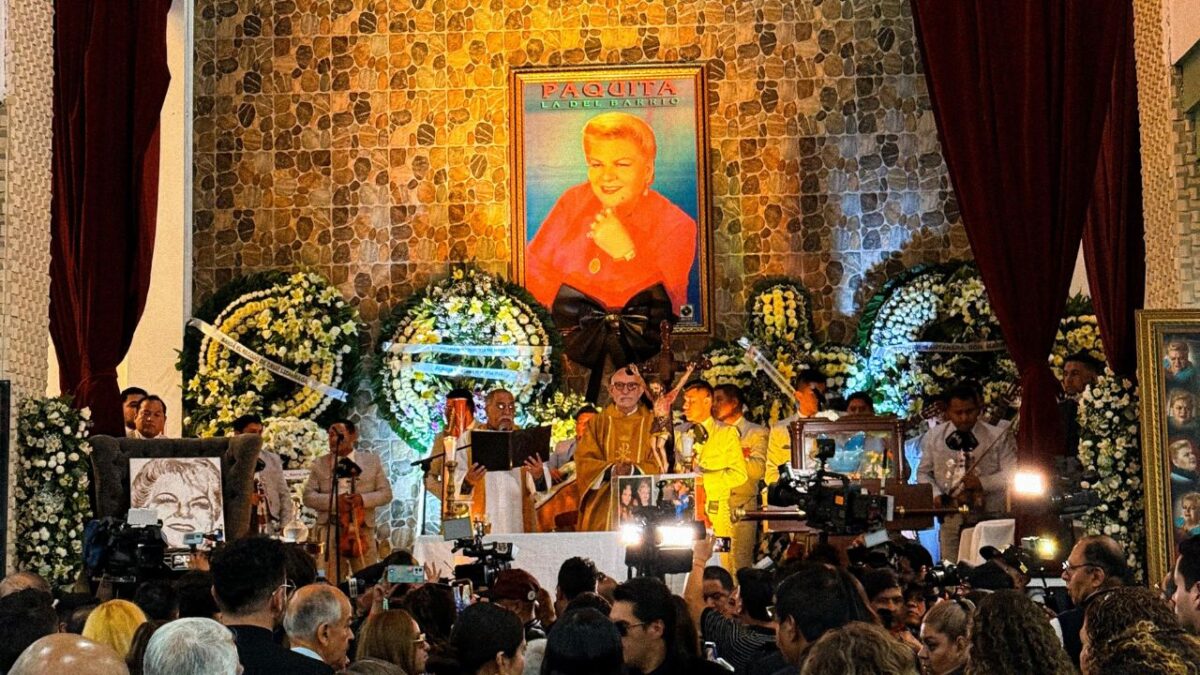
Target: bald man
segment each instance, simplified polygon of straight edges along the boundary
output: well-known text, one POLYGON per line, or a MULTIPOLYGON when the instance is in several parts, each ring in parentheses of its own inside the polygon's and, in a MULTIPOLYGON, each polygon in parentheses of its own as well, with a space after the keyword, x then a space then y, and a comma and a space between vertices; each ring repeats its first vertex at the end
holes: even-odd
POLYGON ((35 573, 27 571, 17 571, 0 581, 0 598, 21 590, 30 588, 48 593, 50 593, 51 589, 49 583, 43 578, 35 573))
POLYGON ((70 673, 74 675, 128 675, 129 671, 124 660, 111 648, 73 634, 53 634, 42 638, 33 643, 23 652, 9 671, 9 675, 44 675, 52 673, 70 673))

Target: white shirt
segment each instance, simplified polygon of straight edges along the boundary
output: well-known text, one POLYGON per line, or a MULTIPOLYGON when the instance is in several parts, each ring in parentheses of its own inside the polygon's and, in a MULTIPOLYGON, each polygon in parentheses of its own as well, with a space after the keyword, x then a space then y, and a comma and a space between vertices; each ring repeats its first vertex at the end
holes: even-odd
MULTIPOLYGON (((351 479, 347 478, 339 479, 338 490, 339 494, 352 494, 352 489, 351 479)), ((355 450, 353 450, 345 456, 346 459, 357 464, 357 455, 355 450)), ((342 458, 338 457, 333 463, 336 468, 336 462, 342 458)))
POLYGON ((316 652, 306 647, 291 647, 291 651, 322 662, 324 661, 316 652))

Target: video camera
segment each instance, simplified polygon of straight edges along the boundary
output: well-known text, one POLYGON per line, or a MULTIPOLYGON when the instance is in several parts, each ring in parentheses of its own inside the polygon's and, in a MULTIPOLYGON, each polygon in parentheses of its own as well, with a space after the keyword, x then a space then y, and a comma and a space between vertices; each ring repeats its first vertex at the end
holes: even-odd
POLYGON ((797 506, 806 516, 807 525, 828 535, 855 535, 882 529, 885 522, 892 519, 892 497, 885 495, 873 495, 865 493, 861 485, 851 483, 848 476, 825 470, 826 462, 833 457, 837 446, 833 439, 816 439, 819 469, 807 478, 796 475, 790 464, 780 465, 780 479, 768 490, 768 505, 780 507, 797 506))
POLYGON ((1084 470, 1078 459, 1073 457, 1055 458, 1055 479, 1051 487, 1049 501, 1051 508, 1062 519, 1075 519, 1101 503, 1099 495, 1090 486, 1099 481, 1100 477, 1094 469, 1084 470), (1086 483, 1089 487, 1082 487, 1086 483))
POLYGON ((84 544, 84 554, 85 566, 97 577, 107 578, 117 583, 139 584, 147 580, 165 577, 170 571, 164 560, 168 549, 160 524, 131 525, 125 520, 110 517, 90 522, 85 529, 84 544))
POLYGON ((449 519, 444 522, 444 538, 454 540, 453 553, 461 551, 464 557, 475 559, 475 563, 456 565, 454 571, 455 579, 469 579, 476 588, 484 587, 490 588, 499 572, 510 568, 515 556, 515 548, 511 542, 493 542, 483 543, 484 529, 483 523, 475 523, 473 530, 469 518, 449 519))

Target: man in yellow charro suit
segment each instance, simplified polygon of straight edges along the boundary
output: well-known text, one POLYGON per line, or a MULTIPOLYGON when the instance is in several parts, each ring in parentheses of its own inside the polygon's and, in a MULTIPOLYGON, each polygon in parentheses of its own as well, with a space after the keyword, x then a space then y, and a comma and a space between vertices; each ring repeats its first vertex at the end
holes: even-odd
POLYGON ((575 454, 577 474, 576 483, 580 498, 579 531, 600 531, 612 529, 612 484, 617 476, 664 473, 666 469, 656 457, 652 428, 654 421, 654 414, 639 402, 646 389, 642 378, 630 368, 620 368, 611 375, 608 389, 612 402, 589 424, 587 432, 579 441, 575 454))
MULTIPOLYGON (((687 423, 677 435, 676 444, 677 462, 685 467, 689 462, 693 469, 701 474, 705 496, 703 509, 713 528, 713 534, 718 537, 731 537, 733 533, 729 500, 732 491, 747 481, 748 473, 737 428, 718 421, 713 416, 713 389, 707 382, 693 381, 684 387, 682 409, 687 423)), ((721 554, 722 565, 730 569, 733 564, 731 555, 721 554)))

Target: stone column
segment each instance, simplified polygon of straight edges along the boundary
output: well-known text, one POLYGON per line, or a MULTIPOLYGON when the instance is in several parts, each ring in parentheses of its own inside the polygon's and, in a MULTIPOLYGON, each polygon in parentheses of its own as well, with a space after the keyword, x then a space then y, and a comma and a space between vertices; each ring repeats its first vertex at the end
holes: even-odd
MULTIPOLYGON (((53 0, 0 0, 0 13, 7 13, 3 55, 6 73, 6 91, 0 107, 0 303, 0 379, 11 380, 14 409, 11 419, 10 457, 15 459, 15 406, 22 398, 43 395, 46 390, 48 333, 51 175, 51 130, 53 66, 53 0)), ((9 566, 13 563, 11 553, 13 512, 11 480, 15 463, 10 460, 9 504, 5 504, 8 522, 9 566)))

